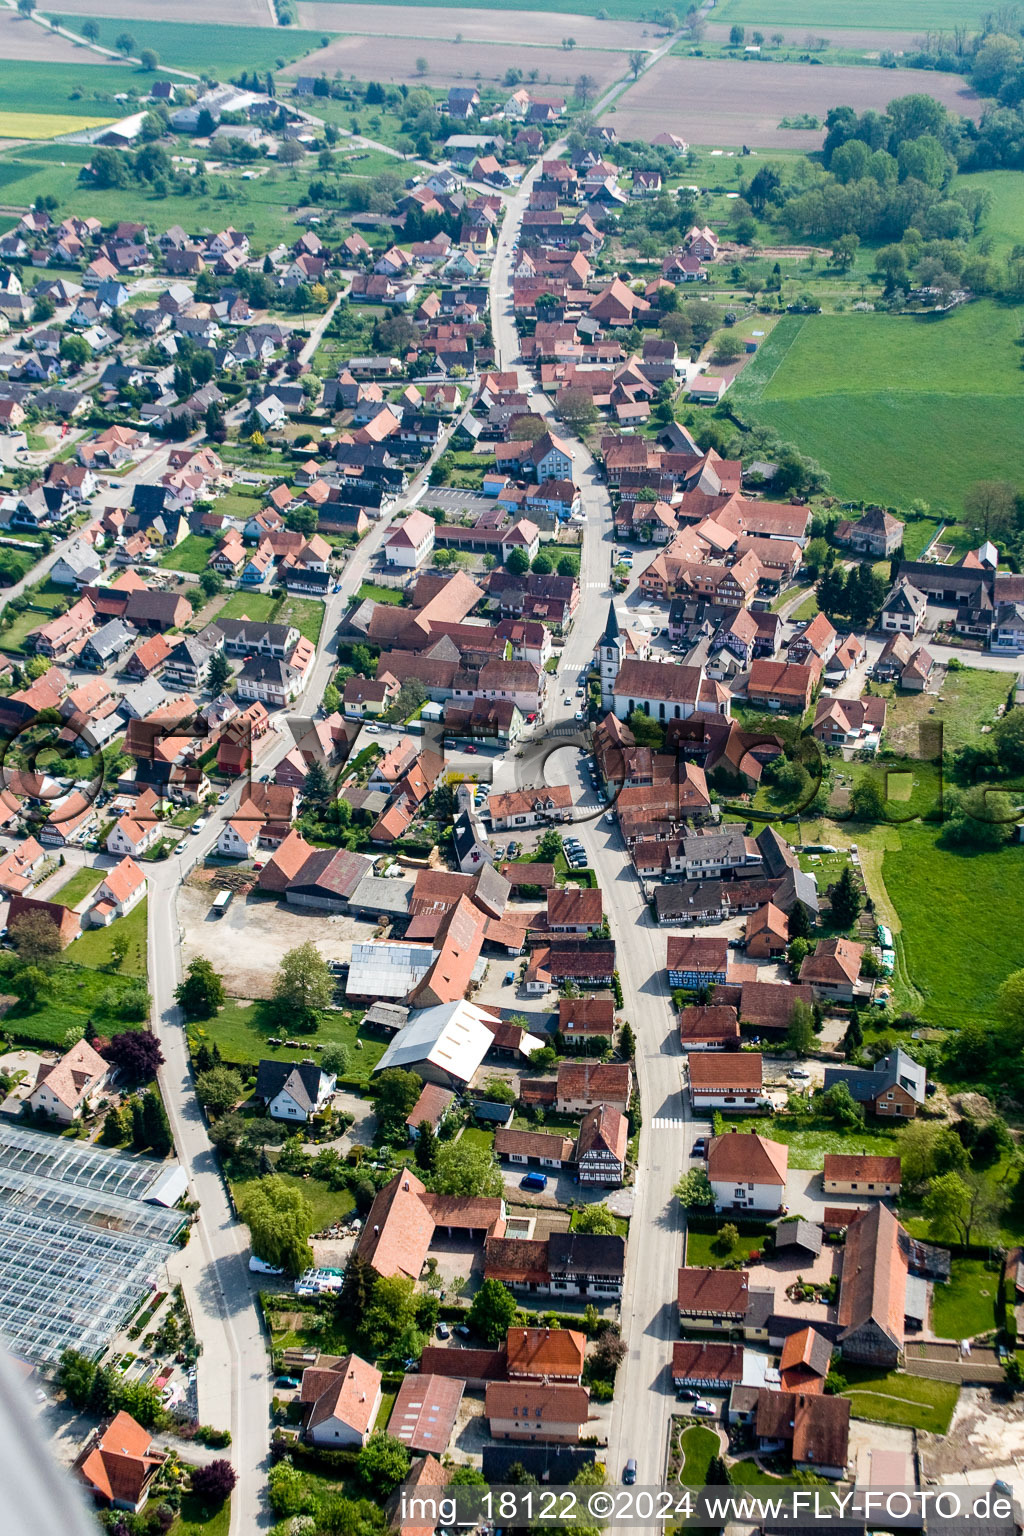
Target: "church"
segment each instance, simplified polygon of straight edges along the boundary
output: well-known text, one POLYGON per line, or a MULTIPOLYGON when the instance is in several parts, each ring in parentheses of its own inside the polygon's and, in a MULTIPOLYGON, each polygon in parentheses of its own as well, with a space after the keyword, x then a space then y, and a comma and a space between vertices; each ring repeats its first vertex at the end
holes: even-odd
POLYGON ((609 605, 608 618, 597 648, 601 679, 602 709, 612 711, 623 721, 638 708, 658 722, 688 718, 694 714, 714 715, 724 719, 730 719, 730 695, 728 689, 708 677, 702 666, 688 666, 669 661, 649 661, 650 641, 621 627, 613 600, 609 605))

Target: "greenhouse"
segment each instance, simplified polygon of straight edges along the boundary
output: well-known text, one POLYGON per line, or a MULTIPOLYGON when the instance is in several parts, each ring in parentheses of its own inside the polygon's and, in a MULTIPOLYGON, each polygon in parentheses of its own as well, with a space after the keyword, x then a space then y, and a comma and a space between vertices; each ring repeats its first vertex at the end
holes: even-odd
POLYGON ((0 1330, 12 1352, 39 1364, 55 1363, 64 1349, 70 1347, 97 1358, 120 1327, 150 1292, 185 1220, 181 1212, 146 1203, 147 1195, 167 1171, 160 1163, 106 1151, 12 1125, 0 1125, 0 1330))

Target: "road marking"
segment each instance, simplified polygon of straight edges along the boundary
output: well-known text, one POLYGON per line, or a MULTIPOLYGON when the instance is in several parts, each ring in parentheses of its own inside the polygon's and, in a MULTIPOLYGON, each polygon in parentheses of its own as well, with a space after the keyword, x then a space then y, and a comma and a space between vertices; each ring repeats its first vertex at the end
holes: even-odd
POLYGON ((682 1117, 655 1117, 650 1121, 652 1128, 674 1128, 682 1126, 686 1123, 682 1117))

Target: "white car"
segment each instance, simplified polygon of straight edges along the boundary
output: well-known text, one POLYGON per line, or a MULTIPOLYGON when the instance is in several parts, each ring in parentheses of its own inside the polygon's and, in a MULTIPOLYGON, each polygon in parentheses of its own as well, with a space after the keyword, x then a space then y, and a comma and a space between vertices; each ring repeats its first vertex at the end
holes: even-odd
POLYGON ((610 811, 605 813, 604 818, 605 822, 609 824, 614 824, 615 820, 615 816, 614 812, 610 811))
POLYGON ((371 734, 380 734, 380 727, 372 724, 365 726, 366 733, 371 734))
POLYGON ((264 1275, 281 1276, 284 1272, 283 1268, 274 1266, 255 1255, 250 1256, 249 1267, 250 1272, 264 1275))
POLYGON ((800 1067, 795 1067, 790 1069, 789 1076, 794 1079, 799 1080, 809 1080, 810 1074, 807 1070, 800 1067))
POLYGON ((705 1416, 714 1416, 715 1412, 715 1406, 710 1402, 703 1399, 698 1399, 693 1405, 691 1411, 694 1415, 705 1416))
POLYGON ((207 823, 207 817, 201 817, 192 824, 190 830, 191 834, 195 835, 201 832, 205 827, 207 823))

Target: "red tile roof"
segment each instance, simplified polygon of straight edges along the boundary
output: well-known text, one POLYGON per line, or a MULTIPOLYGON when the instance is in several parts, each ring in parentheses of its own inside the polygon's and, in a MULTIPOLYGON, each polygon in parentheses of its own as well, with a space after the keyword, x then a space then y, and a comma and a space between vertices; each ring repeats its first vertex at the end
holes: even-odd
POLYGON ((711 1138, 708 1159, 708 1175, 713 1182, 739 1180, 785 1188, 788 1166, 788 1147, 757 1134, 731 1133, 711 1138))
POLYGON ((534 1327, 513 1327, 508 1330, 506 1342, 509 1377, 544 1377, 551 1376, 581 1378, 586 1344, 585 1335, 571 1329, 534 1327))

